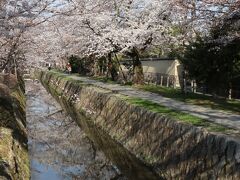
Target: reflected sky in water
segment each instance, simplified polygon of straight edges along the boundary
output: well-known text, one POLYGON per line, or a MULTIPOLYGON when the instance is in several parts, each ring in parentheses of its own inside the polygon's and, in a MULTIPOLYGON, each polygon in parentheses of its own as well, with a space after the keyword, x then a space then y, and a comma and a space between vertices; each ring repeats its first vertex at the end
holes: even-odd
POLYGON ((30 81, 26 81, 27 107, 27 116, 29 139, 29 150, 31 161, 31 180, 55 180, 94 179, 109 179, 121 177, 118 169, 108 161, 102 152, 97 150, 93 143, 77 125, 68 117, 67 117, 58 104, 45 90, 39 83, 30 81))

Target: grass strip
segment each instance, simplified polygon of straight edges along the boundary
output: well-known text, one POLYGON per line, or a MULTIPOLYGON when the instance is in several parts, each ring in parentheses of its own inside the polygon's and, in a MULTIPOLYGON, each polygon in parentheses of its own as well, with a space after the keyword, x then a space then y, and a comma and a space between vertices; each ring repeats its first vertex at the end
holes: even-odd
POLYGON ((208 96, 203 94, 199 94, 188 92, 190 93, 184 94, 182 93, 180 89, 169 88, 160 86, 152 85, 136 85, 135 87, 142 90, 155 93, 160 95, 166 97, 180 101, 185 102, 189 104, 197 105, 213 109, 221 110, 230 112, 238 114, 240 114, 240 101, 236 100, 229 100, 221 98, 213 98, 212 96, 208 96))
POLYGON ((228 127, 214 123, 208 121, 199 117, 186 113, 163 106, 148 100, 146 100, 139 98, 125 97, 121 97, 129 103, 135 105, 139 107, 143 107, 153 112, 158 113, 165 116, 169 117, 175 120, 179 120, 179 121, 187 123, 198 127, 202 127, 214 132, 218 132, 229 133, 234 131, 236 131, 228 127))

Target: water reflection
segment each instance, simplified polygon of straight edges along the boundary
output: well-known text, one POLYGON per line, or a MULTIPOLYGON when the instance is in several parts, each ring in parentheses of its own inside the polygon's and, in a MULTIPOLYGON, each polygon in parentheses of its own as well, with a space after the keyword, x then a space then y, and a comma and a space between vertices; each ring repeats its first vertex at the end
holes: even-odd
POLYGON ((124 179, 118 169, 108 161, 102 152, 97 150, 93 143, 77 125, 68 117, 63 113, 60 106, 56 102, 45 90, 38 82, 26 81, 27 97, 27 116, 29 135, 29 149, 31 161, 32 180, 44 180, 48 179, 55 180, 67 179, 65 180, 78 179, 124 179))

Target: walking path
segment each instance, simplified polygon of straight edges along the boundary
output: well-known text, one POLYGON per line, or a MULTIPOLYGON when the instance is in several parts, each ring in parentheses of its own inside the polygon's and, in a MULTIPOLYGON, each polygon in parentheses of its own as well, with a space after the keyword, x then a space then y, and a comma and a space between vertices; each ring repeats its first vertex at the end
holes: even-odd
POLYGON ((178 101, 168 98, 162 96, 154 93, 142 91, 138 89, 130 87, 122 86, 118 84, 113 84, 105 83, 85 77, 73 76, 72 74, 70 77, 73 79, 82 81, 82 82, 96 86, 101 88, 108 89, 120 94, 125 95, 132 97, 135 97, 151 101, 169 108, 181 111, 207 120, 213 122, 229 127, 235 129, 240 130, 240 115, 230 113, 221 111, 222 110, 215 110, 208 108, 207 108, 200 106, 187 104, 183 102, 178 101))

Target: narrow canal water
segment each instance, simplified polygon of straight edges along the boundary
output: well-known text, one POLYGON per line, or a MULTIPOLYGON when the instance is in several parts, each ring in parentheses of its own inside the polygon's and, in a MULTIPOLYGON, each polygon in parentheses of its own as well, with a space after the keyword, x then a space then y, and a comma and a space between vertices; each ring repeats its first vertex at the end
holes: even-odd
POLYGON ((31 164, 31 180, 54 180, 97 179, 126 179, 121 173, 105 156, 101 151, 97 150, 93 143, 77 125, 77 124, 63 112, 60 106, 47 92, 40 83, 30 80, 26 80, 27 108, 27 117, 29 136, 29 149, 31 164))

